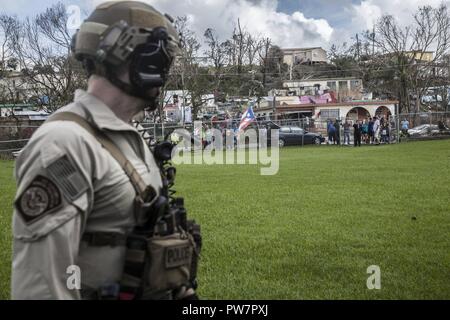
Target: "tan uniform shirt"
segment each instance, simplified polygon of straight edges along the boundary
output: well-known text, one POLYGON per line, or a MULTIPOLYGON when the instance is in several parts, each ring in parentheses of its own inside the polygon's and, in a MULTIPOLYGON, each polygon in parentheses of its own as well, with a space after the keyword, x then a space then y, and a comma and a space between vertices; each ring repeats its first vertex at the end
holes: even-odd
MULTIPOLYGON (((125 247, 91 247, 81 240, 83 232, 114 232, 125 233, 131 230, 135 224, 134 208, 135 190, 126 174, 114 158, 100 144, 94 137, 76 123, 65 121, 57 121, 44 124, 34 135, 16 162, 17 192, 13 220, 14 243, 13 248, 12 299, 80 299, 80 291, 68 289, 67 283, 73 271, 67 270, 72 266, 80 267, 82 287, 97 288, 101 286, 119 282, 122 274, 125 247)), ((59 110, 79 114, 107 135, 121 150, 133 164, 147 184, 151 184, 160 193, 162 184, 160 173, 152 154, 135 128, 116 117, 109 107, 93 96, 80 90, 76 92, 75 102, 59 110)))

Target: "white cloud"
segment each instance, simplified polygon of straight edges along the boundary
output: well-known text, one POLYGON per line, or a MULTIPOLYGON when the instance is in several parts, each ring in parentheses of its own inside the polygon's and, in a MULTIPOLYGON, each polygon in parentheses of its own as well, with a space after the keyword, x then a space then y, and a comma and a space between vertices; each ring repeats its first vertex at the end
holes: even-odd
MULTIPOLYGON (((393 14, 401 24, 408 24, 412 22, 414 13, 419 6, 427 5, 438 6, 443 0, 363 0, 358 4, 354 4, 349 0, 341 1, 339 14, 335 15, 336 6, 327 6, 326 1, 318 1, 313 4, 316 15, 312 18, 299 11, 294 11, 288 14, 276 10, 284 0, 182 0, 178 1, 168 0, 142 0, 152 5, 156 8, 173 16, 187 15, 195 32, 201 40, 205 30, 210 27, 216 30, 222 39, 229 38, 239 17, 242 26, 253 33, 270 37, 275 43, 283 47, 293 47, 322 46, 327 49, 332 43, 350 42, 352 37, 365 30, 371 29, 378 18, 385 14, 393 14), (329 21, 335 21, 332 26, 329 21)), ((60 0, 41 0, 37 2, 29 3, 29 0, 0 0, 0 11, 4 11, 22 16, 34 14, 60 0)), ((97 5, 107 0, 62 0, 66 4, 77 4, 82 8, 82 12, 88 14, 97 5)), ((450 0, 444 0, 443 2, 450 5, 450 0)))
POLYGON ((354 11, 354 16, 352 19, 352 25, 356 27, 361 27, 361 29, 371 29, 376 22, 382 15, 382 9, 378 5, 374 4, 372 0, 364 1, 359 5, 353 5, 354 11))
POLYGON ((419 7, 429 5, 435 7, 439 6, 442 3, 450 4, 449 0, 441 1, 443 0, 410 0, 406 1, 402 0, 364 0, 358 5, 352 5, 353 12, 352 25, 355 28, 360 27, 362 30, 367 29, 372 29, 374 24, 381 16, 386 14, 393 15, 401 25, 409 25, 413 20, 413 16, 419 7))
POLYGON ((392 15, 402 26, 410 25, 413 21, 413 16, 417 9, 421 6, 429 5, 433 7, 437 7, 442 3, 450 5, 450 0, 391 0, 363 0, 358 4, 353 4, 343 7, 344 15, 348 17, 347 21, 338 26, 334 26, 334 31, 331 42, 335 44, 340 44, 344 42, 351 43, 355 41, 355 35, 364 31, 373 29, 374 25, 381 16, 386 15, 392 15))
MULTIPOLYGON (((322 45, 329 42, 333 33, 333 29, 325 19, 317 19, 307 18, 299 11, 288 14, 277 11, 278 0, 247 1, 243 0, 187 0, 175 2, 168 0, 144 0, 159 10, 168 13, 173 16, 187 15, 190 19, 192 27, 201 39, 206 28, 213 28, 224 39, 230 36, 239 17, 242 27, 255 34, 260 34, 271 38, 274 43, 282 47, 301 47, 322 45)), ((93 0, 95 5, 105 1, 102 0, 93 0)))
MULTIPOLYGON (((289 14, 278 11, 277 6, 284 0, 181 0, 177 2, 170 0, 143 0, 162 12, 166 12, 174 16, 187 15, 193 29, 202 40, 206 28, 213 28, 222 39, 229 38, 239 17, 241 25, 254 34, 260 34, 271 38, 274 43, 282 47, 297 47, 320 46, 327 48, 332 44, 346 43, 352 42, 356 34, 366 30, 371 30, 374 24, 382 15, 391 14, 403 25, 410 24, 413 20, 413 15, 417 10, 419 6, 430 5, 436 7, 443 3, 450 5, 450 0, 363 0, 358 4, 352 4, 348 2, 342 5, 342 17, 336 25, 330 25, 323 2, 317 2, 317 10, 325 12, 322 18, 312 18, 299 11, 294 11, 289 14)), ((80 0, 90 2, 96 5, 106 0, 80 0)))

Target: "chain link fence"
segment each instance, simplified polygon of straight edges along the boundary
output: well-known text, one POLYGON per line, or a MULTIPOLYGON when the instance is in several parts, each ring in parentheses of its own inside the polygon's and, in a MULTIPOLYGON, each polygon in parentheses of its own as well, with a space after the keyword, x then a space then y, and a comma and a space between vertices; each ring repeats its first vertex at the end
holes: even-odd
POLYGON ((445 138, 450 137, 450 112, 425 112, 421 113, 411 113, 399 115, 398 120, 400 128, 400 135, 403 141, 414 140, 421 140, 445 138), (409 130, 406 130, 407 126, 409 130))
MULTIPOLYGON (((385 118, 384 123, 377 132, 371 135, 369 131, 369 119, 360 119, 363 129, 361 140, 362 144, 380 144, 395 143, 419 140, 429 140, 450 138, 450 112, 425 112, 421 113, 411 113, 385 118)), ((343 118, 333 119, 322 119, 300 118, 295 119, 269 118, 264 117, 252 123, 251 128, 258 130, 264 128, 274 129, 279 127, 288 128, 301 128, 305 135, 320 135, 325 138, 323 144, 354 145, 355 139, 353 126, 356 120, 343 118), (330 122, 338 129, 335 133, 330 134, 329 126, 330 122)), ((217 129, 221 131, 224 137, 229 134, 237 135, 237 129, 240 123, 240 119, 230 119, 221 121, 206 121, 201 124, 202 132, 198 132, 194 124, 159 123, 141 122, 139 131, 153 141, 162 141, 166 139, 177 129, 185 129, 195 137, 202 140, 210 139, 207 129, 217 129)), ((0 158, 9 158, 24 147, 34 132, 38 129, 42 122, 7 123, 0 121, 0 158)), ((306 144, 304 138, 299 145, 306 144)))

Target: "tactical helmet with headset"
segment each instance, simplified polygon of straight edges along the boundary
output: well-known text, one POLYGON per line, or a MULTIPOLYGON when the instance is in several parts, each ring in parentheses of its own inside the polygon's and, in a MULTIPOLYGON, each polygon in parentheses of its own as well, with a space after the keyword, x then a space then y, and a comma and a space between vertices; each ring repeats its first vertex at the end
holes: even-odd
POLYGON ((72 51, 76 59, 82 62, 89 75, 96 74, 105 77, 117 87, 128 94, 133 96, 152 101, 154 97, 149 96, 149 89, 163 86, 165 82, 171 65, 176 57, 180 44, 179 36, 173 25, 173 20, 170 16, 161 14, 151 6, 144 3, 132 1, 111 1, 102 4, 96 8, 89 18, 82 24, 72 40, 72 51), (129 68, 130 84, 119 79, 119 71, 123 71, 125 66, 129 68))

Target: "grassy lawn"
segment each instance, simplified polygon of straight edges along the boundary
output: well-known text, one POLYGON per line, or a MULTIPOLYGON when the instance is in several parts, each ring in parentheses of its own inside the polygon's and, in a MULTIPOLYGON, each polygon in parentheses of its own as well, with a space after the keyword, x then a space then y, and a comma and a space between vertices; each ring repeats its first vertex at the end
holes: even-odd
POLYGON ((0 160, 0 300, 9 299, 10 285, 11 262, 12 236, 11 224, 12 206, 15 194, 15 181, 13 176, 14 162, 12 161, 8 161, 0 160))
MULTIPOLYGON (((262 177, 258 166, 179 166, 177 186, 180 195, 185 196, 189 213, 203 225, 204 249, 200 272, 200 296, 210 299, 450 299, 450 140, 443 141, 419 142, 380 147, 346 148, 329 147, 287 148, 282 150, 279 175, 262 177), (367 290, 367 267, 377 264, 381 269, 381 290, 367 290)), ((12 173, 13 163, 4 161, 0 165, 0 246, 0 299, 9 298, 11 204, 14 192, 12 173)))

